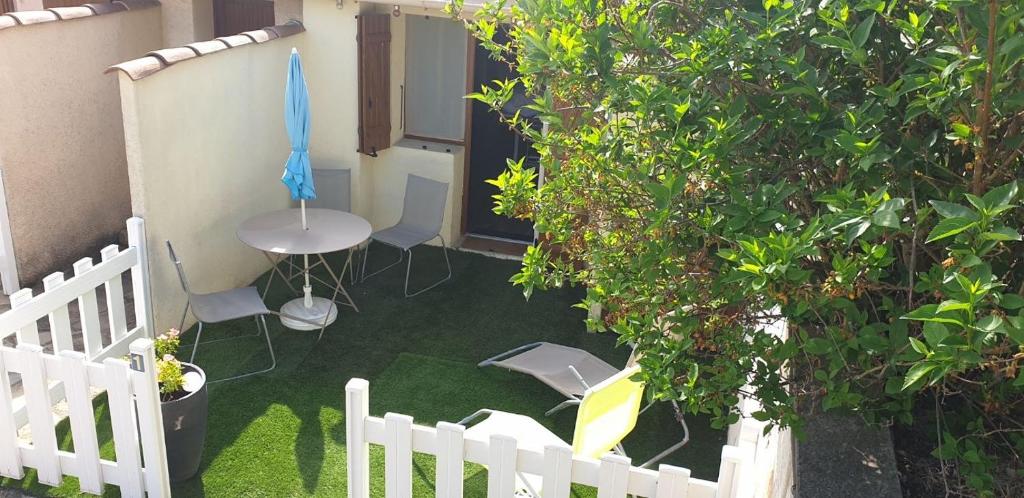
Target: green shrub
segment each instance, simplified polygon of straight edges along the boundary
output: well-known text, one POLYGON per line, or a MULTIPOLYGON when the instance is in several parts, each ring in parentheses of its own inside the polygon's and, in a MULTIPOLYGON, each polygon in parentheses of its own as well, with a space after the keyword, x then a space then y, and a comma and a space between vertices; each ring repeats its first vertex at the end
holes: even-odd
POLYGON ((959 459, 962 480, 982 494, 992 493, 994 466, 1021 469, 1015 452, 1024 450, 1019 414, 1024 375, 1017 375, 1024 352, 1024 264, 1017 179, 1023 175, 1024 85, 1020 76, 1024 46, 1022 2, 773 0, 754 1, 702 0, 523 0, 488 6, 468 24, 487 49, 519 70, 520 78, 491 84, 471 96, 498 109, 518 90, 530 95, 547 131, 540 133, 514 116, 509 123, 534 140, 543 167, 543 186, 533 188, 532 171, 515 163, 498 181, 497 212, 533 220, 544 242, 529 249, 514 282, 529 292, 567 281, 587 286, 584 309, 599 302, 606 314, 588 325, 638 343, 645 375, 659 397, 683 400, 690 410, 714 413, 719 424, 734 422, 737 395, 748 381, 765 408, 754 416, 777 425, 800 427, 792 398, 805 388, 820 396, 823 407, 855 409, 869 420, 913 423, 912 408, 924 389, 935 393, 949 410, 940 418, 942 436, 935 441, 937 456, 959 459), (789 321, 791 336, 786 342, 752 330, 767 310, 777 310, 789 321), (814 377, 811 386, 799 386, 779 373, 787 364, 814 377), (507 28, 508 41, 494 34, 507 28))

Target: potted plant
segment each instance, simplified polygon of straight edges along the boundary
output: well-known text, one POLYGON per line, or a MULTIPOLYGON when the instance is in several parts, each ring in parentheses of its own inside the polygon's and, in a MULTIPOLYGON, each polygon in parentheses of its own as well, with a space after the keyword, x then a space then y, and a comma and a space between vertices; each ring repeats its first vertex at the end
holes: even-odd
POLYGON ((172 329, 156 338, 155 343, 157 373, 161 396, 161 406, 169 475, 172 483, 188 479, 195 475, 198 470, 202 456, 207 428, 208 398, 205 372, 196 365, 180 361, 174 356, 180 344, 180 331, 172 329))

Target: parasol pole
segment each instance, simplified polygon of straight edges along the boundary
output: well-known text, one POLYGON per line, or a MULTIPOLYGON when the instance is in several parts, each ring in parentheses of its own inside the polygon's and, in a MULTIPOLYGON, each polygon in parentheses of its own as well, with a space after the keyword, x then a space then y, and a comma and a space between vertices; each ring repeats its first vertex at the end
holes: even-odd
MULTIPOLYGON (((309 273, 308 253, 303 255, 304 261, 304 285, 303 289, 304 293, 304 306, 307 308, 311 308, 313 304, 309 273)), ((300 201, 300 207, 303 230, 308 230, 306 211, 305 198, 300 201)))

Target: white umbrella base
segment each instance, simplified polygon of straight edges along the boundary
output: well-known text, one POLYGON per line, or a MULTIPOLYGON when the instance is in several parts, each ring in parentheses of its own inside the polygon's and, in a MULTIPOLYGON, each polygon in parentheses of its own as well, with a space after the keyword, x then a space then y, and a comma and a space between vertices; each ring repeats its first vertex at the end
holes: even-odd
POLYGON ((313 305, 307 308, 304 304, 304 298, 293 299, 282 306, 280 319, 283 326, 295 330, 308 331, 320 329, 324 324, 329 325, 337 319, 337 306, 330 299, 319 297, 312 297, 313 305), (299 318, 305 321, 296 320, 291 317, 299 318))

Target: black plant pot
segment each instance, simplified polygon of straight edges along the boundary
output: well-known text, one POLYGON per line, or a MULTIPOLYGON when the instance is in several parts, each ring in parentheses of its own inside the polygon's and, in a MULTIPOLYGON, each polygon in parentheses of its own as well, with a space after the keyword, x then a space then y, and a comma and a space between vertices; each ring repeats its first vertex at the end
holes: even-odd
POLYGON ((179 482, 193 477, 199 469, 207 430, 208 396, 205 372, 196 365, 182 362, 183 373, 197 372, 203 380, 200 388, 179 398, 161 403, 169 475, 171 482, 179 482))

